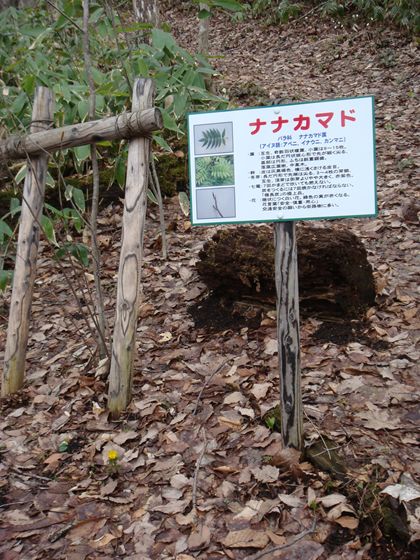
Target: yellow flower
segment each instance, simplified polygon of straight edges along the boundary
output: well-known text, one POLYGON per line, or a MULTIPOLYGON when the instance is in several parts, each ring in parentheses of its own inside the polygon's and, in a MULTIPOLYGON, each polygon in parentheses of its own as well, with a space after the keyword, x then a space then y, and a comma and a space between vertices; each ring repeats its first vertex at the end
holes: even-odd
POLYGON ((118 458, 118 452, 115 450, 112 449, 108 451, 108 460, 111 462, 116 462, 118 458))

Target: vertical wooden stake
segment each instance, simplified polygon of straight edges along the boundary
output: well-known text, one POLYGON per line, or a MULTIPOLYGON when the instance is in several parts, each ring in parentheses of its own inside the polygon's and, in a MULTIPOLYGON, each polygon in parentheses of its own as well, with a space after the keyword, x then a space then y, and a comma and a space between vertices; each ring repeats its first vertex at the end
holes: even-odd
POLYGON ((295 221, 275 223, 275 277, 277 296, 277 324, 280 388, 280 403, 282 427, 282 434, 285 445, 301 450, 303 429, 301 383, 300 357, 299 310, 298 287, 298 274, 295 229, 295 221))
MULTIPOLYGON (((117 291, 117 299, 109 382, 108 407, 115 418, 126 408, 131 399, 132 377, 132 370, 136 347, 136 333, 140 290, 141 266, 143 255, 143 236, 146 213, 150 142, 148 138, 137 138, 130 141, 128 154, 122 238, 117 291)), ((152 79, 137 79, 134 85, 132 107, 134 111, 141 110, 152 106, 154 93, 152 79)))
MULTIPOLYGON (((35 277, 40 229, 39 221, 43 205, 46 176, 48 164, 48 154, 43 154, 30 157, 27 162, 27 171, 24 186, 15 268, 4 361, 4 366, 1 392, 3 396, 15 392, 22 387, 24 379, 25 362, 31 309, 33 286, 35 277)), ((53 119, 53 93, 45 87, 38 87, 35 94, 32 118, 31 133, 46 129, 51 126, 53 119)))

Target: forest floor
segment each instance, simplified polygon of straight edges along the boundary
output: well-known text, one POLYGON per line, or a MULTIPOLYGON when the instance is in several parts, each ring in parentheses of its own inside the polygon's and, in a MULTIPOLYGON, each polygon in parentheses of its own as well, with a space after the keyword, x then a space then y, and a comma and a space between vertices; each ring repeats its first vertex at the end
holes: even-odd
MULTIPOLYGON (((217 83, 239 105, 263 105, 275 99, 300 101, 374 94, 376 110, 379 217, 337 221, 335 227, 352 229, 365 244, 377 284, 377 303, 368 312, 363 328, 346 339, 314 337, 323 321, 313 318, 301 321, 303 391, 306 444, 325 438, 334 442, 348 472, 329 473, 282 446, 280 434, 270 431, 261 418, 279 399, 274 311, 265 309, 260 324, 218 330, 195 326, 188 309, 207 293, 194 268, 201 248, 217 228, 191 228, 174 198, 166 201, 170 258, 160 257, 158 221, 154 207, 148 210, 142 283, 144 295, 140 309, 132 404, 119 422, 111 422, 106 411, 106 379, 91 352, 94 345, 83 317, 90 299, 85 285, 92 286, 91 276, 66 269, 77 293, 82 296, 82 314, 47 245, 42 242, 34 298, 25 389, 0 402, 0 557, 4 560, 55 559, 208 560, 225 559, 310 560, 417 559, 420 534, 418 474, 420 466, 416 437, 418 433, 418 292, 419 264, 415 150, 419 143, 416 115, 418 108, 418 52, 412 38, 385 26, 359 24, 345 27, 310 16, 284 27, 266 26, 257 21, 234 22, 221 15, 212 19, 211 51, 220 76, 217 83), (118 459, 110 465, 107 453, 117 451, 118 459)), ((112 324, 121 229, 121 203, 104 209, 99 222, 108 318, 112 324)), ((197 26, 196 16, 181 5, 164 13, 182 45, 195 49, 197 26)), ((0 349, 4 349, 10 291, 0 307, 0 349)))

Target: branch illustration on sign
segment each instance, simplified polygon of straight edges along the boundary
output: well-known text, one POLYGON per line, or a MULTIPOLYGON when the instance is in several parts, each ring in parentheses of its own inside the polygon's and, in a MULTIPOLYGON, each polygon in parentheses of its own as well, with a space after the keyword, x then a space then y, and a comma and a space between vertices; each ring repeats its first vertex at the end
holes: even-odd
POLYGON ((196 212, 200 219, 212 219, 216 220, 235 217, 236 213, 235 188, 233 187, 216 187, 212 188, 208 188, 197 190, 196 207, 196 212))
POLYGON ((218 206, 217 199, 215 194, 213 191, 212 195, 214 202, 213 206, 214 210, 218 213, 219 216, 223 218, 224 217, 220 210, 218 206))
POLYGON ((234 183, 234 166, 232 154, 227 156, 209 156, 196 158, 196 183, 197 187, 212 186, 219 186, 230 185, 234 183))
POLYGON ((215 128, 204 130, 202 136, 199 140, 200 143, 202 143, 203 148, 211 149, 220 147, 226 145, 226 130, 221 131, 215 128))

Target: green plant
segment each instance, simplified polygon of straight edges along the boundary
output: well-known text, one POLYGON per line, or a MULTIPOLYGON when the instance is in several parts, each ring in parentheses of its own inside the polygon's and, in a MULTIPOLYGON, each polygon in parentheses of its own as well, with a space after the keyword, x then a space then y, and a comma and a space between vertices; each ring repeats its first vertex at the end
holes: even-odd
MULTIPOLYGON (((106 3, 92 0, 90 18, 90 47, 93 64, 92 71, 96 93, 96 111, 99 118, 131 109, 131 88, 136 76, 153 78, 156 86, 156 105, 161 107, 165 130, 161 133, 156 133, 153 138, 160 149, 171 152, 169 141, 174 137, 181 137, 185 132, 185 116, 188 111, 211 107, 224 108, 227 102, 206 90, 205 78, 215 73, 204 57, 192 55, 178 45, 167 29, 146 29, 152 39, 150 44, 137 43, 137 33, 145 29, 142 24, 125 25, 106 3)), ((44 1, 32 10, 19 10, 12 8, 0 12, 0 123, 4 135, 25 133, 30 125, 32 99, 36 85, 44 85, 54 90, 56 109, 55 113, 56 127, 86 120, 88 114, 89 90, 83 60, 82 21, 82 0, 55 0, 57 10, 47 9, 44 1)), ((89 164, 90 154, 89 146, 82 146, 62 152, 51 158, 47 178, 49 188, 59 190, 60 209, 48 204, 40 221, 45 236, 56 249, 56 258, 71 256, 85 266, 89 264, 89 251, 82 243, 70 241, 72 230, 80 234, 85 224, 86 198, 84 189, 70 186, 66 177, 85 173, 89 164), (66 241, 61 242, 60 231, 65 234, 66 241)), ((111 180, 124 187, 127 147, 125 143, 97 142, 101 170, 113 169, 111 180)), ((0 289, 4 289, 13 274, 5 268, 5 255, 13 246, 14 231, 10 226, 10 219, 19 210, 15 204, 14 211, 0 218, 0 289)), ((15 185, 21 185, 26 173, 24 164, 14 179, 15 185)))
POLYGON ((418 33, 420 29, 420 11, 418 5, 418 0, 325 0, 319 3, 312 0, 300 0, 296 2, 289 0, 282 0, 278 3, 274 3, 268 0, 255 0, 250 7, 251 11, 255 15, 262 15, 272 22, 284 23, 297 16, 301 16, 307 13, 315 11, 321 15, 342 18, 349 16, 357 16, 375 21, 387 20, 418 33))

